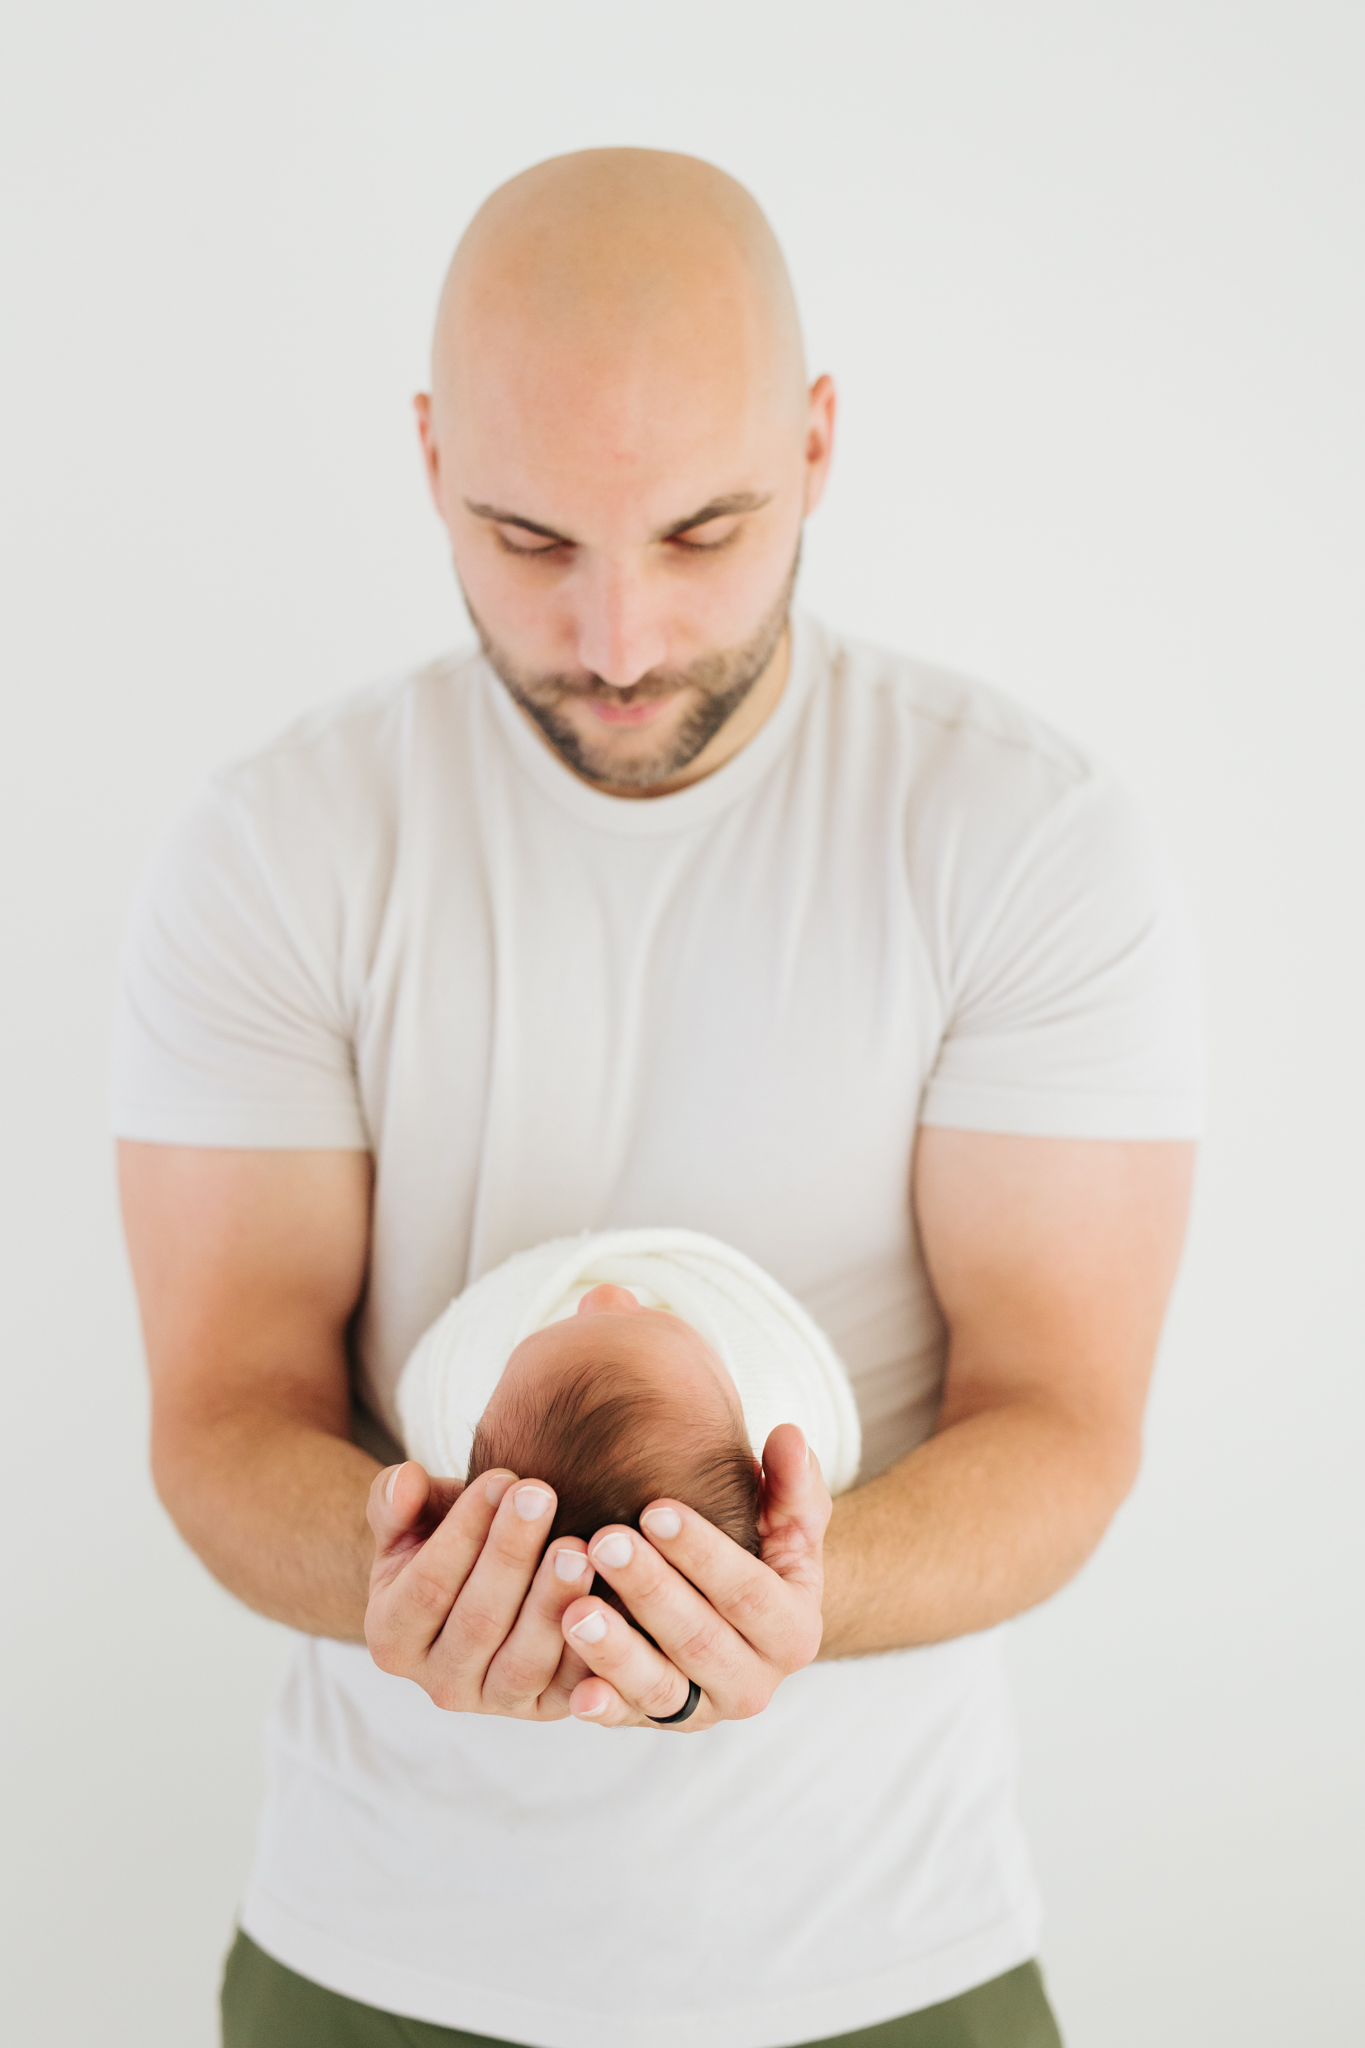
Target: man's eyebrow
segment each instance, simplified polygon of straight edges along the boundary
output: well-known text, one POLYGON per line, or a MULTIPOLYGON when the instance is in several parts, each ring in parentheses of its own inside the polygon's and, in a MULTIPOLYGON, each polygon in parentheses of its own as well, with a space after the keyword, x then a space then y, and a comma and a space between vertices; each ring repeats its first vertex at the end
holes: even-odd
MULTIPOLYGON (((672 539, 712 520, 758 510, 770 502, 772 493, 738 492, 714 499, 690 515, 659 530, 650 537, 656 541, 672 539)), ((465 499, 466 508, 475 516, 498 524, 511 526, 562 545, 575 545, 569 536, 517 513, 491 505, 465 499)))
POLYGON ((490 505, 464 499, 465 506, 474 516, 500 524, 512 526, 558 543, 573 545, 568 536, 516 513, 490 505))
POLYGON ((712 500, 691 515, 660 530, 650 537, 655 540, 665 540, 676 537, 696 527, 716 519, 757 510, 770 502, 772 493, 750 492, 735 493, 712 500))

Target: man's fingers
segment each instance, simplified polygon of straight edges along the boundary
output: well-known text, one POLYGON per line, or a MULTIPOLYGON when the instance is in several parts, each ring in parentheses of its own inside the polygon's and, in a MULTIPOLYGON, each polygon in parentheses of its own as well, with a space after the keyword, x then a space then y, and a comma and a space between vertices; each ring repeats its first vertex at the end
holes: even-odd
POLYGON ((372 1484, 367 1505, 367 1518, 375 1538, 377 1553, 382 1554, 391 1548, 396 1540, 414 1526, 428 1497, 430 1480, 422 1467, 411 1460, 379 1471, 372 1484))
MULTIPOLYGON (((602 1725, 641 1725, 647 1720, 665 1719, 685 1704, 689 1684, 680 1671, 622 1616, 596 1597, 573 1602, 562 1621, 565 1641, 580 1654, 596 1676, 607 1681, 607 1696, 590 1680, 573 1689, 573 1710, 579 1718, 596 1719, 602 1725)), ((679 1727, 693 1731, 711 1726, 715 1717, 703 1690, 703 1699, 694 1714, 679 1727)))
MULTIPOLYGON (((632 1560, 630 1585, 609 1566, 598 1565, 635 1617, 687 1674, 712 1692, 722 1713, 747 1710, 724 1699, 726 1652, 737 1670, 744 1666, 739 1648, 751 1649, 761 1661, 785 1673, 801 1668, 815 1656, 820 1642, 820 1599, 823 1581, 819 1533, 811 1544, 796 1522, 764 1539, 764 1558, 755 1558, 678 1500, 653 1501, 640 1517, 644 1556, 632 1560), (717 1633, 716 1663, 708 1673, 695 1667, 707 1648, 705 1616, 717 1633), (671 1568, 665 1575, 651 1576, 649 1551, 671 1568), (735 1641, 727 1645, 722 1624, 728 1624, 735 1641), (770 1549, 782 1556, 782 1570, 769 1556, 770 1549), (698 1606, 703 1620, 691 1621, 698 1606)), ((596 1562, 600 1538, 591 1547, 596 1562)))
MULTIPOLYGON (((399 1560, 399 1569, 385 1580, 379 1566, 366 1619, 366 1636, 373 1655, 383 1669, 409 1676, 439 1635, 481 1551, 503 1495, 514 1484, 515 1474, 504 1471, 485 1474, 464 1489, 425 1540, 412 1541, 423 1525, 420 1514, 415 1530, 393 1542, 390 1554, 399 1560)), ((397 1502, 406 1499, 406 1481, 394 1487, 397 1502)), ((396 1502, 384 1500, 384 1506, 392 1511, 396 1502)))
POLYGON ((510 1634, 495 1653, 483 1681, 484 1709, 504 1713, 524 1713, 538 1704, 540 1718, 560 1717, 569 1711, 569 1695, 588 1670, 581 1658, 567 1647, 560 1626, 564 1611, 591 1586, 592 1572, 582 1539, 566 1536, 543 1556, 510 1634))
POLYGON ((774 1528, 793 1521, 822 1534, 833 1508, 818 1460, 795 1423, 775 1426, 766 1440, 763 1459, 763 1523, 774 1528))
POLYGON ((433 1478, 416 1462, 408 1461, 379 1471, 372 1485, 367 1504, 367 1517, 376 1545, 375 1571, 372 1584, 385 1583, 395 1575, 405 1558, 433 1532, 462 1490, 460 1481, 433 1478))
POLYGON ((596 1725, 614 1727, 644 1725, 641 1716, 625 1702, 610 1683, 596 1676, 589 1676, 573 1687, 569 1697, 569 1709, 575 1718, 593 1721, 596 1725))
POLYGON ((759 1523, 763 1562, 788 1583, 802 1586, 819 1597, 823 1588, 822 1545, 832 1511, 832 1502, 818 1462, 797 1425, 783 1423, 770 1432, 765 1445, 763 1464, 763 1506, 759 1523))
MULTIPOLYGON (((657 1643, 666 1660, 701 1686, 725 1718, 742 1718, 761 1709, 772 1691, 748 1642, 726 1614, 667 1562, 639 1532, 618 1524, 597 1533, 589 1547, 590 1560, 638 1624, 657 1643)), ((780 1599, 785 1597, 784 1587, 753 1558, 696 1515, 695 1520, 732 1553, 737 1565, 745 1567, 780 1599)), ((614 1681, 633 1700, 629 1687, 614 1681)), ((666 1518, 673 1504, 661 1508, 666 1518)))
MULTIPOLYGON (((505 1485, 477 1554, 429 1656, 433 1677, 458 1675, 461 1692, 480 1694, 491 1664, 511 1636, 536 1573, 557 1505, 555 1492, 539 1481, 525 1479, 505 1485)), ((537 1695, 551 1680, 558 1654, 542 1670, 534 1689, 537 1695)))
POLYGON ((412 1462, 380 1472, 372 1488, 368 1512, 378 1548, 365 1636, 381 1669, 417 1679, 439 1705, 449 1710, 499 1712, 540 1719, 563 1718, 574 1688, 588 1676, 589 1666, 563 1638, 559 1620, 592 1579, 583 1544, 569 1537, 540 1557, 556 1505, 551 1489, 505 1471, 486 1473, 468 1487, 431 1479, 412 1462))

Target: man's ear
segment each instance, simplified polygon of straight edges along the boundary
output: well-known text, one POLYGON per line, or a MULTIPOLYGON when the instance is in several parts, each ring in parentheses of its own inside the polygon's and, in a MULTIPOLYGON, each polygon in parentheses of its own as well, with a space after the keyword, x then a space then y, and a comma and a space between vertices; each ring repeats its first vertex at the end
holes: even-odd
POLYGON ((429 394, 417 393, 413 400, 429 489, 437 512, 444 522, 444 512, 440 492, 439 452, 434 436, 431 415, 431 402, 429 394))
POLYGON ((811 387, 805 450, 806 478, 803 517, 814 511, 823 496, 832 459, 837 401, 833 379, 823 373, 811 387))

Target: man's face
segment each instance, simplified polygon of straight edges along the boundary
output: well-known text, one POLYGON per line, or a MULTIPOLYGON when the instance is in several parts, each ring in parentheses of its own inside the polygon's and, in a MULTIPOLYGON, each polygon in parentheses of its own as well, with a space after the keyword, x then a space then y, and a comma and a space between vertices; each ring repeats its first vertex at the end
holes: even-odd
POLYGON ((704 331, 653 336, 648 347, 605 333, 555 349, 538 332, 519 335, 504 324, 498 346, 462 348, 432 402, 417 401, 433 492, 449 533, 456 572, 488 658, 509 691, 575 772, 622 795, 675 786, 716 765, 756 730, 785 680, 786 628, 803 518, 820 494, 829 457, 834 394, 822 378, 803 407, 773 379, 757 345, 718 347, 704 331))

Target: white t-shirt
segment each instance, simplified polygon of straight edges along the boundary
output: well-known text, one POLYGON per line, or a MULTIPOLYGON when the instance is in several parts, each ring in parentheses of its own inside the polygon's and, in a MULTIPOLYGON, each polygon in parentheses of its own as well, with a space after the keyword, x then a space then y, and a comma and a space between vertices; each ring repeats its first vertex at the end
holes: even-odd
MULTIPOLYGON (((131 1138, 194 1146, 370 1148, 377 1162, 371 1276, 358 1331, 358 1399, 392 1432, 395 1380, 415 1339, 455 1293, 518 1249, 585 1229, 684 1225, 739 1246, 805 1303, 848 1365, 861 1413, 867 1478, 933 1428, 945 1346, 909 1209, 910 1158, 917 1125, 1138 1140, 1194 1135, 1201 1117, 1200 1029, 1188 929, 1167 871, 1121 792, 1070 745, 998 694, 798 621, 785 695, 751 744, 707 780, 652 801, 612 798, 581 782, 547 749, 476 654, 453 658, 306 720, 261 754, 213 779, 168 832, 134 922, 115 1066, 115 1128, 131 1138)), ((259 1945, 302 1974, 373 2006, 539 2048, 770 2048, 847 2032, 958 1994, 1035 1952, 1039 1909, 1013 1805, 1012 1731, 995 1636, 990 1635, 797 1673, 760 1717, 690 1738, 442 1714, 414 1684, 378 1672, 362 1647, 302 1638, 269 1731, 269 1793, 242 1923, 259 1945)))

